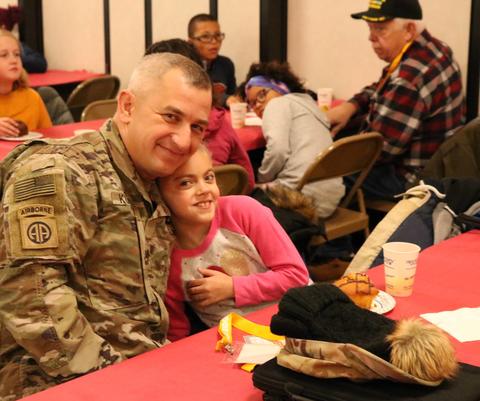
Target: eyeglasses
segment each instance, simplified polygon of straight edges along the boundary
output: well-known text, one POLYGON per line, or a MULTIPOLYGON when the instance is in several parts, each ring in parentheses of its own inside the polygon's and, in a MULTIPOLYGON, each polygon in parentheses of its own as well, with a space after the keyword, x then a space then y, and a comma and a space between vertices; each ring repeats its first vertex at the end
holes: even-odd
POLYGON ((247 102, 248 106, 252 109, 258 104, 263 104, 265 101, 267 96, 271 89, 267 88, 261 89, 263 90, 258 91, 254 99, 250 100, 247 100, 247 102))
POLYGON ((212 34, 208 34, 208 33, 195 37, 192 38, 199 41, 202 43, 206 43, 219 42, 223 41, 225 37, 225 33, 217 32, 219 33, 212 34))

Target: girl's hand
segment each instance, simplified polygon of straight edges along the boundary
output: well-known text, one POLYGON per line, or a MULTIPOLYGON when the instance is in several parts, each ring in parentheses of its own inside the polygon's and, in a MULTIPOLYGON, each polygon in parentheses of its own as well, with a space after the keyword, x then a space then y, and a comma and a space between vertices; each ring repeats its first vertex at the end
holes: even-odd
POLYGON ((233 298, 234 294, 233 280, 231 276, 217 270, 200 268, 199 272, 205 277, 189 281, 186 286, 188 295, 193 303, 195 303, 198 308, 206 307, 219 302, 223 300, 233 298))
POLYGON ((0 136, 17 136, 21 133, 16 122, 14 119, 7 117, 0 117, 0 136))

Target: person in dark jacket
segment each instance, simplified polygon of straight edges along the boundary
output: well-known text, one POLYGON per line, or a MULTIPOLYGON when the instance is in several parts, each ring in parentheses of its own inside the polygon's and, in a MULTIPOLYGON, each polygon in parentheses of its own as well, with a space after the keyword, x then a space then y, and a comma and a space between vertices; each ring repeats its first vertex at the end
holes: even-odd
POLYGON ((234 94, 236 87, 235 69, 232 61, 227 57, 218 54, 226 34, 220 31, 220 26, 216 18, 207 14, 198 14, 191 18, 188 25, 188 40, 194 47, 196 51, 201 58, 204 66, 211 79, 214 90, 214 96, 219 102, 222 105, 226 104, 227 98, 234 94))
POLYGON ((43 55, 22 42, 21 45, 21 58, 23 66, 28 73, 44 73, 47 69, 48 66, 47 61, 43 55))

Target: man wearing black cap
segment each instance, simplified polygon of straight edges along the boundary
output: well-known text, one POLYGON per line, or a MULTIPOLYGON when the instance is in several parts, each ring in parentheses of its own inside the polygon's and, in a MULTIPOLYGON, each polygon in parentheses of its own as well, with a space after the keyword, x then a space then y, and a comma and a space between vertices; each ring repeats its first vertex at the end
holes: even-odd
POLYGON ((369 39, 377 56, 389 64, 384 69, 378 82, 366 87, 347 102, 329 111, 328 115, 332 125, 332 134, 336 135, 343 127, 351 128, 355 121, 359 131, 377 131, 384 135, 384 147, 381 157, 363 185, 366 196, 384 199, 391 199, 393 195, 405 191, 405 186, 416 181, 417 175, 439 146, 451 132, 462 124, 464 117, 464 104, 460 71, 450 49, 446 44, 431 36, 420 21, 422 17, 422 11, 418 0, 370 0, 368 11, 352 14, 352 18, 366 20, 370 31, 369 39))

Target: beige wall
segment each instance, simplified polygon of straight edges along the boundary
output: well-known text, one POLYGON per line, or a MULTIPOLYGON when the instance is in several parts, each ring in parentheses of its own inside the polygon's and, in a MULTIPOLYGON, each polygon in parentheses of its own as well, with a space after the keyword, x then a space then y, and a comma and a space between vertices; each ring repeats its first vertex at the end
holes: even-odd
POLYGON ((225 0, 218 0, 218 17, 222 29, 226 34, 226 38, 222 46, 221 53, 231 58, 235 65, 236 71, 237 83, 241 82, 245 77, 251 63, 259 60, 259 25, 260 11, 259 0, 243 0, 239 1, 225 0))
POLYGON ((18 0, 0 0, 0 6, 1 8, 5 8, 9 6, 10 5, 18 5, 18 0))
POLYGON ((209 0, 183 0, 180 2, 168 0, 153 0, 152 5, 153 25, 152 30, 153 42, 166 39, 175 38, 187 39, 187 26, 191 17, 197 14, 209 12, 209 0))
MULTIPOLYGON (((289 0, 289 9, 288 58, 294 70, 307 81, 307 85, 313 89, 320 87, 333 87, 336 97, 347 98, 367 84, 377 80, 384 63, 377 59, 370 46, 368 39, 368 30, 365 22, 351 19, 350 13, 365 10, 368 4, 367 0, 323 0, 289 0)), ((424 20, 431 33, 451 46, 462 70, 464 82, 467 74, 470 7, 471 0, 421 0, 424 13, 424 20)))
POLYGON ((103 2, 99 0, 44 0, 42 4, 43 10, 44 45, 45 53, 50 69, 57 69, 74 70, 83 69, 96 72, 105 72, 104 61, 103 2))
POLYGON ((118 76, 121 81, 121 87, 123 88, 127 86, 129 78, 134 67, 144 54, 145 48, 145 29, 144 2, 135 0, 115 0, 110 2, 110 33, 111 55, 111 73, 118 76))
MULTIPOLYGON (((349 13, 366 9, 368 0, 289 0, 288 58, 296 72, 305 79, 310 88, 333 87, 337 97, 346 98, 365 85, 377 79, 383 65, 370 48, 366 24, 362 21, 351 20, 349 13)), ((97 72, 104 72, 103 0, 43 0, 45 53, 51 69, 85 69, 97 72)), ((243 80, 250 64, 259 59, 259 0, 218 0, 218 15, 222 29, 226 34, 221 53, 231 58, 236 66, 237 82, 243 80)), ((120 76, 124 87, 134 66, 144 52, 144 2, 140 0, 111 0, 110 5, 111 51, 111 63, 112 73, 120 76)), ((471 0, 421 0, 424 11, 424 19, 431 32, 451 46, 466 78, 467 68, 469 24, 471 0)), ((184 0, 180 2, 168 0, 152 0, 152 31, 153 41, 174 37, 187 38, 186 29, 189 18, 195 14, 209 11, 209 0, 184 0)), ((16 0, 0 0, 4 4, 13 4, 16 0)))

